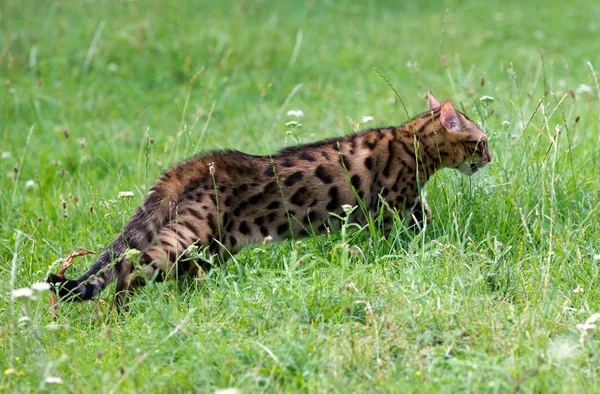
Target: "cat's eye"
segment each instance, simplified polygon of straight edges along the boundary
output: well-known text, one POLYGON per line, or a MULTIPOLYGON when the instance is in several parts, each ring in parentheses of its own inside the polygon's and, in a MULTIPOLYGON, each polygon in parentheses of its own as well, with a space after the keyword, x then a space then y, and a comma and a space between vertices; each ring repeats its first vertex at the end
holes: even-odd
POLYGON ((471 146, 467 148, 470 154, 472 155, 476 153, 477 152, 477 148, 473 146, 471 146))

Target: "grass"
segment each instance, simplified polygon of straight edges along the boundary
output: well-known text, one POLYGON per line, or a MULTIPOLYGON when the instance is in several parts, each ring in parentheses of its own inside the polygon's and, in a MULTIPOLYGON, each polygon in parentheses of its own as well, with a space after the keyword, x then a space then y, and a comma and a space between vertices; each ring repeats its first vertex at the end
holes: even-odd
MULTIPOLYGON (((599 310, 598 278, 600 259, 599 191, 600 102, 593 67, 600 69, 598 2, 584 0, 569 5, 508 1, 491 7, 476 0, 399 4, 391 1, 331 2, 65 2, 5 0, 0 7, 0 153, 0 303, 0 388, 7 392, 209 392, 232 386, 246 392, 365 392, 599 392, 600 338, 593 329, 581 342, 578 326, 599 310), (265 246, 248 247, 200 282, 154 284, 137 293, 130 313, 117 318, 104 303, 61 304, 57 321, 51 321, 47 293, 24 305, 11 298, 11 290, 40 282, 75 245, 100 252, 118 233, 154 178, 171 164, 204 150, 231 148, 262 155, 298 141, 307 142, 351 132, 365 114, 375 118, 367 127, 404 123, 407 113, 375 68, 395 87, 412 116, 425 110, 424 92, 431 88, 439 99, 451 99, 487 130, 494 160, 487 170, 469 179, 449 170, 438 174, 426 187, 435 222, 423 233, 411 237, 399 222, 392 236, 383 240, 365 230, 265 246), (302 126, 293 130, 285 126, 288 109, 303 109, 302 126), (134 191, 132 199, 116 199, 119 191, 134 191), (495 98, 487 109, 479 99, 486 94, 495 98), (45 383, 46 377, 61 377, 63 384, 45 383)), ((80 258, 70 276, 83 272, 94 257, 80 258)))

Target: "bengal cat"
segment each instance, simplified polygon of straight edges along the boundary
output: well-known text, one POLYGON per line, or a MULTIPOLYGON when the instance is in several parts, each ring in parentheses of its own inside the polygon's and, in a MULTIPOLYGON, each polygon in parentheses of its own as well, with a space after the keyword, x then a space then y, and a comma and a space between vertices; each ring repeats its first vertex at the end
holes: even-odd
MULTIPOLYGON (((160 280, 183 274, 198 274, 206 260, 189 258, 191 247, 204 249, 208 256, 234 253, 245 245, 261 242, 266 238, 274 240, 321 232, 328 226, 338 227, 340 220, 331 220, 330 213, 343 214, 343 204, 363 205, 352 213, 351 220, 364 222, 365 214, 377 216, 383 200, 395 211, 406 216, 412 226, 418 226, 422 220, 430 220, 431 214, 427 203, 419 201, 419 190, 436 171, 443 168, 454 168, 470 176, 491 161, 486 134, 464 114, 456 110, 450 100, 440 104, 429 91, 429 109, 401 126, 367 130, 338 138, 286 148, 273 155, 255 156, 236 151, 220 151, 197 156, 173 166, 158 178, 124 229, 80 278, 69 281, 51 273, 48 279, 63 300, 82 301, 94 297, 116 278, 117 304, 124 304, 132 290, 151 279, 160 280), (142 252, 136 267, 124 254, 130 248, 142 252)), ((392 210, 386 209, 383 218, 387 232, 391 229, 392 210)))

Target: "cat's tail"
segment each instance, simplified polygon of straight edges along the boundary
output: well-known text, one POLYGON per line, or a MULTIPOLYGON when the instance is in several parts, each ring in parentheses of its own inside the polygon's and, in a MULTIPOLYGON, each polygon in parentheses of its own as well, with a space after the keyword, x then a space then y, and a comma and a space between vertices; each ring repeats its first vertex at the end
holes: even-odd
POLYGON ((109 283, 118 278, 122 267, 125 253, 128 249, 136 249, 142 251, 149 246, 155 235, 166 223, 170 217, 170 213, 183 192, 183 188, 173 187, 173 181, 169 188, 159 179, 155 186, 151 188, 143 203, 138 208, 118 237, 102 253, 91 267, 80 277, 76 279, 67 279, 51 273, 46 281, 50 284, 61 300, 74 301, 81 301, 88 300, 98 295, 109 283))
POLYGON ((110 246, 105 249, 95 262, 83 275, 76 279, 67 279, 55 274, 50 274, 46 281, 51 285, 61 300, 70 301, 81 301, 88 300, 98 295, 108 284, 112 282, 118 273, 121 261, 125 252, 128 248, 128 243, 123 234, 114 240, 110 246))

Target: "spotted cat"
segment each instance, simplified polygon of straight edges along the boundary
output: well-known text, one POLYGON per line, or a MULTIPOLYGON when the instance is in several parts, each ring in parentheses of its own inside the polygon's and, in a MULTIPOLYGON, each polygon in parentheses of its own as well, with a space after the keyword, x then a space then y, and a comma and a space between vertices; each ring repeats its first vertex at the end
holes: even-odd
MULTIPOLYGON (((188 258, 192 246, 203 248, 209 256, 234 253, 247 244, 322 232, 326 227, 339 225, 339 220, 332 220, 330 213, 342 214, 344 204, 363 206, 352 213, 351 220, 364 221, 366 215, 378 216, 383 200, 391 208, 408 217, 413 226, 431 218, 427 203, 419 201, 419 190, 436 171, 443 168, 454 168, 470 176, 491 161, 486 134, 464 114, 456 110, 450 100, 440 104, 429 91, 429 110, 400 126, 367 130, 338 138, 286 148, 273 155, 255 156, 235 151, 223 151, 204 154, 175 165, 160 176, 123 230, 86 273, 76 280, 67 280, 52 274, 48 279, 63 300, 81 301, 94 297, 116 278, 117 303, 124 304, 132 290, 151 279, 160 280, 182 274, 198 274, 207 260, 188 258), (137 249, 142 253, 136 266, 124 256, 127 249, 137 249)), ((384 209, 383 219, 387 232, 391 229, 392 210, 384 209)))

